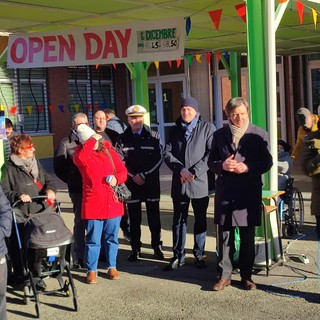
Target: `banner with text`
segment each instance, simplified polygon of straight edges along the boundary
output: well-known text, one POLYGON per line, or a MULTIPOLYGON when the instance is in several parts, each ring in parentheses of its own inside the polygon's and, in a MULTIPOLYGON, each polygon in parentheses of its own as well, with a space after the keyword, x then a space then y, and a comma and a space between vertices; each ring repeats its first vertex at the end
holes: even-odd
POLYGON ((164 61, 180 59, 184 54, 185 28, 184 18, 179 18, 175 19, 171 19, 134 23, 127 25, 118 25, 61 31, 34 33, 13 34, 9 36, 8 53, 8 68, 27 68, 42 67, 65 66, 88 65, 132 62, 153 61, 164 61))

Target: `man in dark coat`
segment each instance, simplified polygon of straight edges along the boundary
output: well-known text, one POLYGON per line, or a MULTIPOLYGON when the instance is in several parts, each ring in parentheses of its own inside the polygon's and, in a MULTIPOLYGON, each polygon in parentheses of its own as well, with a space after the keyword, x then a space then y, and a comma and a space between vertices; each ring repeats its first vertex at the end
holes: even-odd
POLYGON ((72 128, 69 135, 61 140, 54 157, 54 171, 58 178, 65 182, 67 184, 70 197, 73 205, 74 216, 74 223, 73 232, 74 236, 73 259, 74 259, 73 264, 74 268, 80 268, 84 266, 85 240, 85 228, 81 216, 82 192, 82 180, 81 175, 77 167, 73 162, 74 148, 79 144, 79 140, 76 134, 76 130, 78 125, 83 123, 88 125, 88 119, 86 114, 82 113, 76 113, 72 119, 72 128))
POLYGON ((171 194, 173 201, 174 213, 172 230, 173 234, 173 257, 168 265, 164 267, 164 271, 168 271, 179 268, 185 264, 185 247, 187 227, 188 210, 191 201, 194 212, 195 223, 194 224, 194 243, 193 252, 195 259, 195 265, 199 268, 205 268, 204 252, 206 236, 207 226, 206 214, 209 201, 208 192, 208 167, 207 163, 212 141, 213 132, 216 130, 213 124, 203 121, 200 116, 197 101, 192 97, 188 97, 181 102, 181 115, 171 129, 165 149, 164 159, 166 164, 172 171, 172 183, 171 194))
POLYGON ((247 101, 239 96, 228 101, 225 110, 229 121, 229 125, 217 130, 214 135, 209 161, 210 170, 217 175, 214 208, 214 221, 218 226, 220 279, 213 287, 214 292, 223 290, 225 286, 230 285, 233 267, 234 243, 234 228, 239 226, 240 234, 240 244, 239 265, 242 285, 248 290, 257 289, 251 278, 255 255, 255 226, 261 226, 262 180, 261 175, 267 172, 272 167, 272 157, 268 149, 268 136, 266 131, 250 123, 249 118, 249 109, 247 101))
POLYGON ((131 198, 127 203, 130 221, 130 231, 132 251, 128 258, 128 261, 136 261, 141 255, 141 203, 145 201, 147 214, 148 223, 151 234, 151 245, 154 251, 155 257, 162 260, 164 256, 162 252, 160 212, 160 182, 159 171, 162 161, 162 148, 159 133, 150 129, 148 126, 144 125, 144 116, 146 109, 139 105, 133 105, 126 110, 129 126, 119 137, 116 148, 120 156, 124 160, 128 172, 128 178, 126 184, 132 194, 131 198))
POLYGON ((302 168, 305 174, 311 177, 312 184, 311 209, 311 215, 314 215, 316 218, 316 224, 318 239, 320 239, 320 132, 318 129, 317 131, 308 133, 303 141, 302 148, 302 158, 301 165, 302 163, 302 168))

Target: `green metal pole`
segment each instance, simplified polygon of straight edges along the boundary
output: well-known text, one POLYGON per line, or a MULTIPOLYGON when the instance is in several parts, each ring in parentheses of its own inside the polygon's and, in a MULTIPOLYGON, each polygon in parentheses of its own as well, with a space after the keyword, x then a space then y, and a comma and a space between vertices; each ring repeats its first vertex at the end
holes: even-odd
POLYGON ((230 52, 229 54, 230 58, 230 62, 231 80, 231 91, 232 97, 242 96, 241 83, 241 57, 240 53, 236 52, 230 52))
POLYGON ((147 71, 148 67, 148 64, 143 62, 134 62, 133 65, 135 72, 135 76, 133 79, 134 85, 135 99, 135 103, 139 104, 145 107, 147 111, 147 113, 144 118, 147 125, 150 126, 150 109, 149 104, 148 83, 148 75, 147 71))
POLYGON ((267 94, 266 71, 265 33, 266 28, 265 23, 266 9, 265 0, 247 0, 247 29, 249 73, 249 84, 251 115, 252 122, 261 127, 267 130, 267 94))

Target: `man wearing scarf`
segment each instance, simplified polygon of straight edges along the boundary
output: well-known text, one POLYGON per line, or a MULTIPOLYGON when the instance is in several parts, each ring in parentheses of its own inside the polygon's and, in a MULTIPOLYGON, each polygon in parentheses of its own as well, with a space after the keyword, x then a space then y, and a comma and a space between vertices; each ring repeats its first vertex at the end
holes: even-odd
POLYGON ((217 283, 213 287, 213 291, 220 291, 231 284, 231 277, 233 269, 233 258, 235 250, 234 241, 234 228, 239 226, 240 234, 240 244, 239 263, 241 283, 246 290, 254 290, 256 286, 251 277, 255 256, 255 227, 261 225, 262 181, 262 174, 266 173, 272 166, 272 157, 268 149, 268 136, 266 131, 250 123, 249 118, 249 109, 247 101, 240 97, 230 99, 225 107, 225 111, 229 121, 229 125, 217 130, 214 135, 208 164, 211 171, 216 174, 216 189, 214 203, 214 222, 218 225, 219 263, 220 276, 217 283))
POLYGON ((211 146, 213 133, 215 130, 215 125, 202 120, 200 115, 197 101, 192 97, 186 97, 181 104, 181 115, 177 120, 175 125, 171 128, 165 150, 165 162, 172 171, 172 183, 171 194, 173 201, 174 214, 172 230, 173 234, 173 257, 168 265, 164 267, 165 272, 176 269, 185 265, 185 247, 187 227, 188 209, 189 209, 190 201, 194 211, 194 243, 193 252, 195 259, 195 266, 198 268, 205 268, 204 252, 206 236, 207 226, 206 214, 209 201, 208 192, 208 158, 211 146))

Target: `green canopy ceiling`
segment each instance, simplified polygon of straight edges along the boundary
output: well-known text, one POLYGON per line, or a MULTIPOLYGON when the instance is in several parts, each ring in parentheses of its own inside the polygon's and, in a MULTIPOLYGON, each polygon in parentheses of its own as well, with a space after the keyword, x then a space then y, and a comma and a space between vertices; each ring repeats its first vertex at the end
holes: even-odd
MULTIPOLYGON (((0 1, 0 31, 13 33, 61 30, 83 27, 123 24, 178 17, 191 17, 191 29, 185 45, 187 49, 191 49, 217 52, 232 51, 243 52, 247 51, 246 25, 238 15, 235 6, 245 2, 241 0, 119 0, 28 0, 22 0, 16 1, 11 0, 7 1, 0 1), (216 30, 207 12, 222 9, 219 30, 216 30)), ((317 0, 299 0, 305 5, 303 22, 301 26, 295 0, 288 0, 289 4, 284 14, 276 34, 276 50, 279 55, 294 55, 320 52, 320 26, 315 30, 311 7, 320 15, 320 5, 317 0)), ((279 1, 275 0, 276 7, 279 1)))

